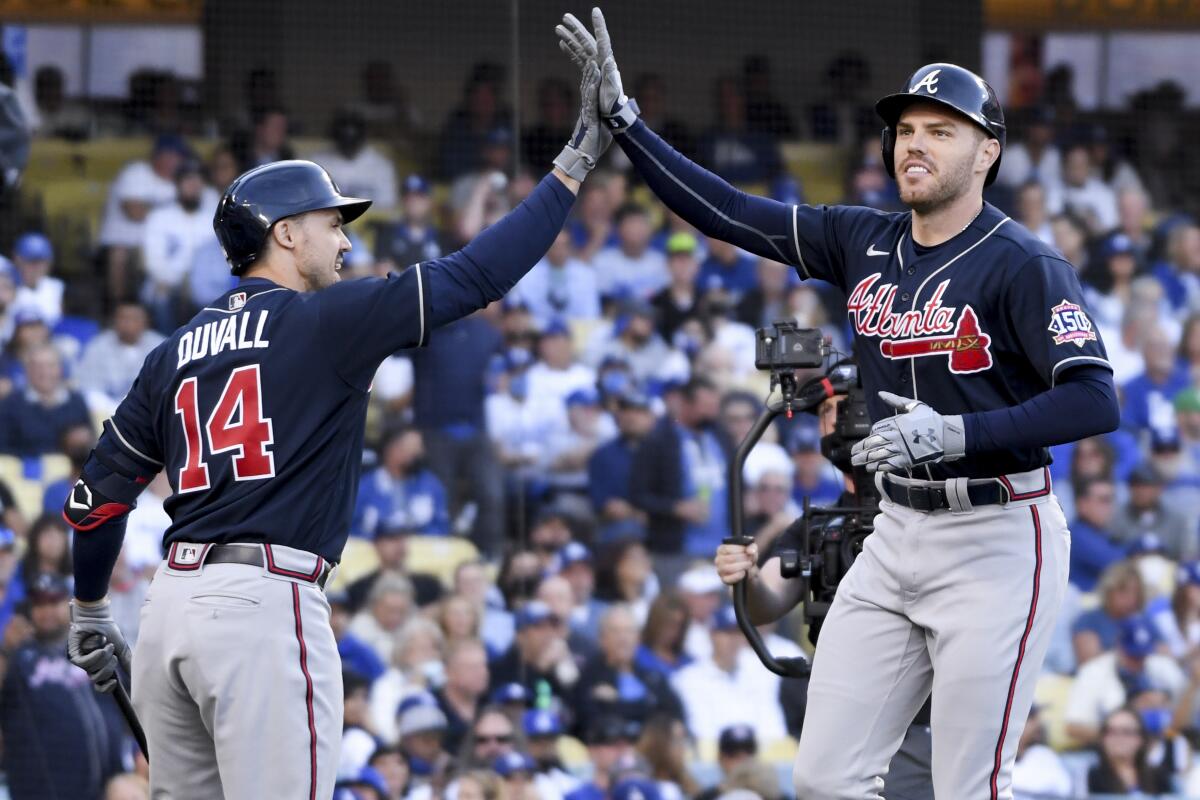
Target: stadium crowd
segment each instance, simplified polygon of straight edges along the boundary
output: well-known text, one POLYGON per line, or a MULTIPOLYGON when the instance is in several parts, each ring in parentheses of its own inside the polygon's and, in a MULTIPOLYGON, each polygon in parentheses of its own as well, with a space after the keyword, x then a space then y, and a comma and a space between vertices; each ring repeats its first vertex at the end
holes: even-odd
MULTIPOLYGON (((740 632, 710 559, 727 531, 727 463, 762 407, 767 378, 754 370, 754 329, 784 318, 822 329, 839 351, 851 352, 843 298, 833 286, 800 282, 794 270, 697 234, 649 196, 616 149, 583 188, 571 220, 545 257, 505 300, 437 332, 425 349, 395 353, 374 378, 363 473, 345 563, 328 596, 344 668, 345 720, 339 796, 373 800, 555 800, 786 797, 785 770, 803 719, 804 686, 762 668, 740 632)), ((1077 266, 1122 393, 1123 427, 1111 435, 1055 448, 1051 473, 1072 528, 1071 589, 1017 758, 1017 797, 1200 793, 1200 553, 1200 227, 1162 153, 1139 150, 1134 128, 1096 125, 1061 96, 1015 117, 992 199, 1077 266)), ((169 115, 146 115, 147 157, 125 165, 111 184, 95 242, 94 314, 75 314, 72 280, 56 270, 56 244, 40 229, 22 231, 0 262, 0 631, 0 728, 9 795, 22 798, 146 798, 145 770, 113 706, 65 658, 71 536, 57 513, 104 420, 128 390, 147 352, 232 282, 210 224, 218 194, 242 169, 292 155, 290 120, 261 71, 250 77, 245 125, 201 159, 169 115)), ((321 162, 347 193, 374 199, 373 215, 354 227, 342 279, 387 273, 456 249, 521 199, 572 126, 572 87, 550 80, 539 87, 537 120, 514 141, 496 68, 476 67, 421 170, 402 175, 374 137, 410 121, 384 89, 385 75, 368 75, 366 100, 335 115, 321 162)), ((798 138, 840 143, 852 155, 844 201, 895 211, 900 203, 881 163, 870 106, 818 102, 799 114, 772 95, 768 62, 749 57, 743 72, 714 86, 714 124, 701 133, 670 117, 663 80, 646 75, 633 86, 647 122, 682 149, 729 179, 790 202, 803 202, 804 187, 785 171, 779 143, 798 138)), ((771 428, 746 465, 748 527, 766 547, 796 518, 804 501, 830 505, 844 489, 840 474, 822 457, 816 419, 805 415, 771 428)), ((169 485, 160 474, 135 508, 111 590, 118 620, 133 642, 141 603, 159 559, 169 485)), ((86 114, 38 79, 41 137, 74 135, 86 114)), ((801 653, 802 630, 786 622, 767 636, 775 653, 801 653)), ((861 61, 847 55, 829 66, 831 80, 865 83, 861 61)), ((1166 88, 1139 101, 1159 109, 1172 95, 1166 88)))

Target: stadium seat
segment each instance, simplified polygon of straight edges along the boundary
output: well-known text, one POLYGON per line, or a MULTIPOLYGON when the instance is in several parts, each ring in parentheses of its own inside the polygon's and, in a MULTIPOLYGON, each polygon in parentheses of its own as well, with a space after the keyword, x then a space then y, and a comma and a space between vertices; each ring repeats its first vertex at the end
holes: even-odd
POLYGON ((797 740, 788 737, 768 742, 760 751, 760 759, 768 763, 775 764, 792 764, 795 760, 798 744, 797 740))
POLYGON ((38 478, 29 476, 24 461, 18 457, 5 455, 0 457, 0 478, 12 491, 17 508, 29 522, 35 519, 41 514, 44 485, 38 478))
POLYGON ((371 542, 365 539, 351 536, 348 540, 344 549, 331 589, 342 589, 357 579, 366 575, 377 568, 379 562, 375 549, 371 542))
POLYGON ((567 770, 573 771, 590 765, 590 759, 586 746, 579 740, 571 736, 564 735, 559 737, 557 744, 557 751, 559 759, 567 770))
POLYGON ((1047 673, 1040 676, 1035 687, 1035 702, 1041 710, 1041 717, 1046 734, 1047 744, 1056 750, 1064 750, 1074 746, 1065 731, 1065 712, 1069 694, 1073 681, 1071 676, 1047 673))
POLYGON ((454 572, 461 563, 478 559, 479 553, 473 543, 466 539, 455 536, 410 536, 408 543, 407 567, 410 571, 427 573, 438 577, 446 587, 452 585, 454 572))
POLYGON ((804 187, 807 202, 811 204, 842 202, 845 194, 845 154, 837 145, 815 142, 789 142, 781 145, 780 150, 788 172, 800 181, 804 187))

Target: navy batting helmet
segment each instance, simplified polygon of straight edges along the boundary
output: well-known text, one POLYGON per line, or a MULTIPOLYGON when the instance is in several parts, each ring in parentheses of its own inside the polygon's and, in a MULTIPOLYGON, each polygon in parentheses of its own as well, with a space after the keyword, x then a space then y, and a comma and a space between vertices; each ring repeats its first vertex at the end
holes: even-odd
MULTIPOLYGON (((898 120, 906 107, 917 101, 930 102, 946 107, 966 116, 999 142, 1002 154, 1005 143, 1005 123, 1001 105, 992 87, 978 75, 957 65, 946 63, 933 63, 920 68, 908 79, 902 92, 885 96, 876 103, 876 111, 886 124, 882 137, 882 150, 885 169, 894 178, 894 150, 898 120)), ((996 178, 1000 163, 999 155, 988 174, 984 185, 990 185, 996 178)))
POLYGON ((281 219, 315 210, 336 208, 341 211, 343 222, 347 223, 361 216, 371 204, 371 200, 343 196, 331 177, 323 168, 313 162, 301 160, 289 160, 270 163, 247 171, 233 181, 222 196, 214 217, 214 229, 234 275, 239 275, 260 255, 271 227, 281 219))

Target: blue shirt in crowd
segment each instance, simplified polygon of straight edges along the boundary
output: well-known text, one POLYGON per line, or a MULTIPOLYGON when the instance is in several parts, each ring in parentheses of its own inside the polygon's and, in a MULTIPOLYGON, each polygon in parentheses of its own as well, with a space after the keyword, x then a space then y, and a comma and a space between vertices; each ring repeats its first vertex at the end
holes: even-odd
POLYGON ((422 469, 413 474, 397 478, 380 466, 364 477, 360 483, 353 522, 351 527, 352 535, 371 538, 381 529, 401 529, 425 535, 447 535, 450 529, 449 511, 446 491, 441 481, 430 470, 422 469))

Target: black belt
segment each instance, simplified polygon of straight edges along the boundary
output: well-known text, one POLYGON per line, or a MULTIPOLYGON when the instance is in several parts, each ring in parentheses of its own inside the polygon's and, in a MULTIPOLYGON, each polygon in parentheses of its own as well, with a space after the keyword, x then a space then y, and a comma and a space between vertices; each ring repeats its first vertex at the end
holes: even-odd
MULTIPOLYGON (((227 563, 263 567, 265 563, 261 546, 253 546, 234 544, 215 544, 210 547, 203 563, 208 564, 227 563)), ((333 564, 322 559, 322 569, 320 573, 312 582, 323 589, 333 569, 333 564)))
MULTIPOLYGON (((882 482, 884 494, 893 502, 915 510, 926 512, 952 509, 945 487, 940 485, 908 485, 894 481, 890 476, 885 475, 882 482)), ((1009 499, 1008 494, 998 480, 967 485, 967 496, 972 506, 976 506, 1007 503, 1009 499)))

